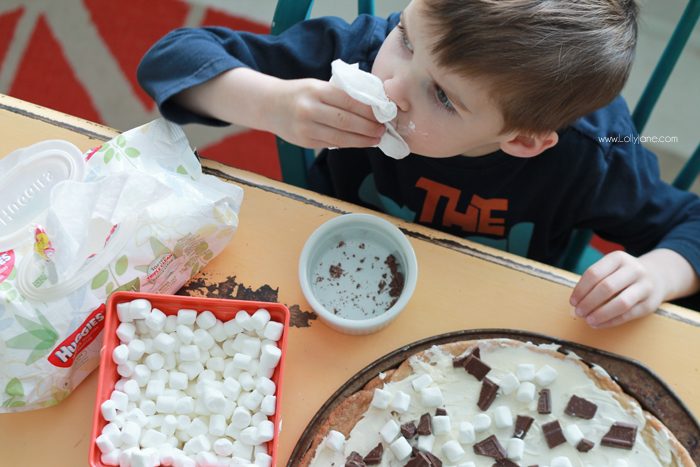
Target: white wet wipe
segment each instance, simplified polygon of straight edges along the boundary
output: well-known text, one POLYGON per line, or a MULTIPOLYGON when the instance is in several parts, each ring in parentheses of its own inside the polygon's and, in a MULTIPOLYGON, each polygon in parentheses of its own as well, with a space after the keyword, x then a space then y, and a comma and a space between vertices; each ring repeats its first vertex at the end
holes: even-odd
POLYGON ((390 122, 397 116, 397 105, 387 98, 382 81, 376 75, 360 70, 358 64, 348 64, 339 59, 332 61, 332 75, 330 83, 342 90, 358 101, 371 106, 375 117, 379 122, 385 124, 386 130, 377 147, 387 155, 395 159, 401 159, 410 154, 410 148, 390 122))

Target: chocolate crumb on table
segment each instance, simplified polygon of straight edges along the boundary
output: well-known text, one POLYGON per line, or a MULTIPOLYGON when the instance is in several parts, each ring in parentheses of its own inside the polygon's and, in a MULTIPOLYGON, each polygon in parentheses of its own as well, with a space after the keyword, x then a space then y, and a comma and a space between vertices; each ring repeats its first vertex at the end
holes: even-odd
POLYGON ((340 277, 341 277, 344 272, 344 271, 340 263, 336 264, 338 265, 331 265, 329 269, 329 273, 331 277, 336 279, 340 277))

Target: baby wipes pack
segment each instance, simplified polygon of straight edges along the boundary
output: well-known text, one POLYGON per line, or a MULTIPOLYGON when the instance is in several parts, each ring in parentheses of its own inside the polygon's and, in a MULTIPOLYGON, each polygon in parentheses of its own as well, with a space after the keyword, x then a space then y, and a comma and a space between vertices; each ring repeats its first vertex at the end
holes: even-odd
POLYGON ((227 245, 236 230, 243 193, 240 187, 205 174, 180 127, 161 119, 126 132, 84 154, 67 141, 45 141, 14 152, 0 160, 0 413, 34 409, 55 405, 67 396, 98 364, 106 300, 113 291, 126 290, 156 293, 174 293, 227 245))

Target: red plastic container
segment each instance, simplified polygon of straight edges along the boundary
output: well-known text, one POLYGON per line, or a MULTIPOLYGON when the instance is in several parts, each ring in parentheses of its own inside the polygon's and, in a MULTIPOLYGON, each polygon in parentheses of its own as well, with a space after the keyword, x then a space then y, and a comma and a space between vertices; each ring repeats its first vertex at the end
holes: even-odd
POLYGON ((268 452, 272 459, 272 466, 277 465, 277 449, 281 420, 281 400, 283 375, 290 316, 288 308, 278 303, 192 297, 119 291, 112 294, 107 304, 104 332, 104 340, 101 352, 97 392, 94 411, 89 456, 90 467, 106 467, 101 461, 101 453, 95 442, 96 437, 100 435, 106 423, 101 414, 101 404, 110 397, 116 383, 120 378, 117 372, 117 366, 112 359, 112 351, 120 342, 116 334, 116 329, 120 323, 116 310, 117 304, 140 298, 149 300, 154 308, 157 308, 167 315, 175 315, 179 309, 193 309, 199 312, 207 310, 212 312, 220 321, 227 321, 233 318, 238 311, 243 310, 251 314, 261 307, 268 310, 272 320, 282 323, 284 327, 282 337, 277 343, 281 351, 281 358, 271 379, 276 383, 276 407, 275 414, 272 418, 275 436, 268 444, 268 452))

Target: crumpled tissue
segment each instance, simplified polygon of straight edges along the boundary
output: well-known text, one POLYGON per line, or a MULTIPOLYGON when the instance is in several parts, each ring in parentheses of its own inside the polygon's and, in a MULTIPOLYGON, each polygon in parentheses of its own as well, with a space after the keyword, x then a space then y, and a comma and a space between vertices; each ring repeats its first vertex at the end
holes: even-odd
POLYGON ((385 124, 386 130, 377 147, 388 156, 399 160, 410 154, 410 148, 390 122, 397 116, 397 105, 388 99, 382 82, 376 75, 360 70, 358 64, 347 64, 339 58, 331 62, 332 72, 330 83, 342 90, 358 101, 371 106, 375 117, 379 122, 385 124))

